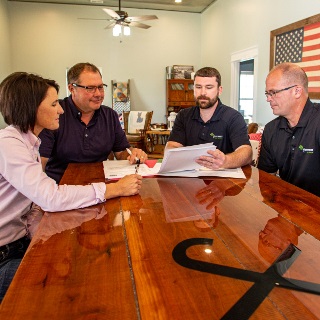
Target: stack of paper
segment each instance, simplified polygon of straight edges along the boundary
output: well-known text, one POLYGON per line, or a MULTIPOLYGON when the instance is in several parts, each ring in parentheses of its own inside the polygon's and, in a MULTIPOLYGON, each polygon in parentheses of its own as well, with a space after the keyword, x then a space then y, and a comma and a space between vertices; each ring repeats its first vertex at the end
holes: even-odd
MULTIPOLYGON (((139 170, 139 174, 145 177, 156 175, 169 176, 194 177, 207 176, 213 176, 237 178, 246 178, 241 168, 212 170, 205 168, 195 162, 196 159, 203 155, 208 155, 207 150, 215 150, 217 147, 210 143, 187 147, 175 148, 166 150, 164 156, 162 163, 157 163, 154 167, 150 168, 145 164, 140 164, 139 170)), ((119 179, 127 175, 135 173, 135 165, 130 165, 127 160, 116 161, 103 161, 105 177, 108 179, 119 179)))
POLYGON ((216 146, 211 143, 207 143, 203 144, 186 147, 175 148, 166 150, 163 161, 162 160, 162 165, 159 171, 159 174, 165 174, 171 172, 187 171, 194 170, 202 168, 202 167, 194 161, 202 155, 208 155, 207 150, 215 150, 216 146))

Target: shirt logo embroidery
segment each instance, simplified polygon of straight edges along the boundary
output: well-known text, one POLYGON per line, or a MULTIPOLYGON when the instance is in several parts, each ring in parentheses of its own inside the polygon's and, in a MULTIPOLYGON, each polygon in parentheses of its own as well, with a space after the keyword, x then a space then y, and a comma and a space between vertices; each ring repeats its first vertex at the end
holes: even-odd
POLYGON ((299 147, 299 151, 300 149, 303 153, 312 154, 314 153, 314 150, 310 148, 305 148, 301 145, 299 145, 298 149, 299 147))
POLYGON ((210 136, 215 140, 222 140, 223 138, 223 137, 221 134, 220 136, 213 134, 215 133, 210 133, 210 136))

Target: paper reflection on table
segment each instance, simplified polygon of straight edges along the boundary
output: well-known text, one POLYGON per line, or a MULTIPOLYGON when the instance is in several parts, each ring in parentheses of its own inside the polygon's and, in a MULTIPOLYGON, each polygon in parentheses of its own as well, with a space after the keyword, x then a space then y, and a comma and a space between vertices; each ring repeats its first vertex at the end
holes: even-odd
MULTIPOLYGON (((242 189, 240 186, 236 185, 228 179, 203 180, 201 179, 164 179, 158 178, 158 182, 160 189, 166 219, 167 223, 189 221, 194 221, 194 226, 203 231, 207 231, 218 226, 218 218, 220 214, 220 210, 218 206, 225 196, 230 196, 238 194, 242 189), (191 190, 198 190, 195 192, 191 190)), ((246 180, 244 180, 245 185, 246 180)))

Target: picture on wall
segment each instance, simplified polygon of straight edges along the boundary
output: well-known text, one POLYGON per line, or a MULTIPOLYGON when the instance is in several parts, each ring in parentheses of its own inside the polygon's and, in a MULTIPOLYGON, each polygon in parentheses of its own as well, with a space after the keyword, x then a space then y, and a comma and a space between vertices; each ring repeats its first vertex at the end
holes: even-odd
POLYGON ((191 79, 191 75, 194 71, 194 67, 189 65, 173 65, 172 70, 173 74, 173 78, 176 79, 191 79))
POLYGON ((307 74, 309 85, 309 97, 315 99, 320 99, 320 14, 319 14, 272 31, 271 30, 270 39, 270 69, 276 65, 285 62, 290 62, 298 64, 307 74))

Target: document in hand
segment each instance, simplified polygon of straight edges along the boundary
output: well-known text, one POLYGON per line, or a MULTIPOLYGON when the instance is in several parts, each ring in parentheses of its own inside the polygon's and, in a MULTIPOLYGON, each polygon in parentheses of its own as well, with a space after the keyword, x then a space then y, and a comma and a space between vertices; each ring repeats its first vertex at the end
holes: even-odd
POLYGON ((215 150, 217 147, 210 143, 206 143, 208 144, 203 144, 186 147, 177 148, 171 149, 166 150, 164 156, 161 166, 158 172, 158 175, 167 176, 192 177, 197 177, 212 176, 219 177, 242 178, 246 178, 241 168, 212 170, 198 165, 195 161, 199 156, 204 155, 208 155, 207 152, 209 150, 215 150))
POLYGON ((208 155, 207 150, 215 150, 216 146, 211 143, 207 143, 203 144, 185 147, 175 148, 166 150, 164 156, 160 169, 158 173, 161 174, 173 172, 185 171, 194 170, 202 168, 200 165, 195 162, 198 157, 204 155, 208 155))
MULTIPOLYGON (((195 161, 200 155, 208 155, 207 150, 214 150, 217 148, 211 143, 171 149, 166 150, 164 156, 162 163, 157 163, 151 167, 145 164, 141 164, 139 168, 139 174, 144 177, 157 175, 168 176, 191 177, 212 176, 238 178, 246 178, 241 168, 212 170, 203 167, 197 164, 195 161)), ((112 161, 104 161, 103 164, 106 179, 120 179, 126 175, 135 173, 135 165, 130 165, 128 160, 116 160, 112 161)))

